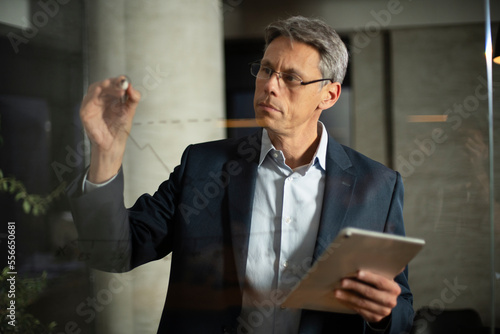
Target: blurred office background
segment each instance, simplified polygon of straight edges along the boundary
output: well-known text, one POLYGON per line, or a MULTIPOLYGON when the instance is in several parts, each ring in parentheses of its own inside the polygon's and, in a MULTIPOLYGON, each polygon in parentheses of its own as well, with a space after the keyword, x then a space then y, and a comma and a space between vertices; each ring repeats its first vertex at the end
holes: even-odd
MULTIPOLYGON (((248 63, 262 57, 263 29, 271 21, 297 14, 321 18, 336 28, 350 50, 350 64, 339 103, 321 117, 331 134, 339 141, 402 173, 405 186, 405 223, 407 235, 426 239, 427 246, 410 264, 410 283, 415 297, 414 308, 421 311, 414 331, 420 332, 438 322, 439 316, 465 310, 465 326, 500 327, 500 210, 499 155, 489 155, 489 127, 493 128, 495 146, 499 148, 500 65, 493 64, 493 89, 489 91, 485 54, 486 28, 484 1, 452 0, 437 1, 427 0, 222 0, 141 0, 4 0, 0 4, 0 167, 5 177, 14 177, 23 183, 29 193, 47 195, 83 171, 88 161, 88 146, 78 116, 79 104, 90 82, 126 73, 143 95, 131 134, 124 163, 126 179, 125 202, 130 206, 141 193, 154 191, 176 166, 185 147, 191 143, 242 135, 253 130, 252 96, 254 79, 249 74, 248 63), (488 93, 493 97, 494 123, 488 121, 488 93), (494 166, 495 179, 490 179, 490 165, 494 166), (490 188, 495 190, 494 200, 490 201, 490 188)), ((47 212, 40 215, 26 214, 23 202, 5 191, 0 191, 0 251, 6 255, 6 222, 16 221, 19 277, 38 277, 44 270, 48 275, 47 286, 27 310, 44 322, 57 321, 57 332, 80 329, 86 333, 155 333, 168 285, 169 257, 124 274, 108 274, 86 269, 75 243, 76 237, 67 201, 61 195, 53 200, 47 212)), ((500 2, 491 0, 493 48, 500 26, 500 2)))

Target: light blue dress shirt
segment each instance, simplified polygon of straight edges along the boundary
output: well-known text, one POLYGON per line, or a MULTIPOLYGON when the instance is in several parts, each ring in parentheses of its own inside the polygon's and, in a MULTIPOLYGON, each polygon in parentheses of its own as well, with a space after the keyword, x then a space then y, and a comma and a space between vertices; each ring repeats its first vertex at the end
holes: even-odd
POLYGON ((328 137, 324 125, 319 121, 318 126, 321 133, 320 143, 311 162, 293 170, 287 165, 282 151, 276 150, 270 141, 267 131, 263 129, 260 159, 258 169, 251 222, 246 273, 247 288, 243 294, 242 312, 238 320, 238 333, 248 333, 283 334, 297 333, 300 321, 300 310, 285 309, 280 307, 286 295, 307 271, 310 267, 318 230, 325 185, 325 166, 328 137))

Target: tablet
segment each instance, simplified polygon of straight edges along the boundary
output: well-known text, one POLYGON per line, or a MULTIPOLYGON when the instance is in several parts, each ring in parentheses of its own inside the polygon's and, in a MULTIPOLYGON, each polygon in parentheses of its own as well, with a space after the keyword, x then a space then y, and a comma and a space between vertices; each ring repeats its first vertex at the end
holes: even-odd
POLYGON ((407 237, 349 227, 342 230, 320 258, 313 265, 303 278, 292 290, 283 303, 283 307, 345 313, 355 313, 350 309, 344 307, 334 296, 333 290, 338 287, 342 278, 355 275, 358 270, 364 270, 371 271, 392 279, 400 273, 413 257, 414 258, 424 245, 425 241, 421 239, 407 237))

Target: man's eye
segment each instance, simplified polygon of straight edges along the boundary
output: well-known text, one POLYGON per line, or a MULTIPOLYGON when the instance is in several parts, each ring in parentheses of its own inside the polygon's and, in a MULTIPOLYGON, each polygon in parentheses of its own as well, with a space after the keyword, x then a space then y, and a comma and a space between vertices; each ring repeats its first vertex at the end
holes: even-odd
POLYGON ((299 78, 293 75, 289 74, 282 74, 282 78, 284 81, 292 83, 298 82, 302 81, 299 78))
POLYGON ((261 71, 265 73, 267 75, 271 75, 273 72, 274 71, 270 68, 266 67, 261 67, 261 71))

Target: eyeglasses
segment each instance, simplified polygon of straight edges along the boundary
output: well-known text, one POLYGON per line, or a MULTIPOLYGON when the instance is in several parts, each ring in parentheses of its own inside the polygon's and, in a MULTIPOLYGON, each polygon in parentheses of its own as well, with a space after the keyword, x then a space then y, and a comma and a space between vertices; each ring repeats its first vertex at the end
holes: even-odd
POLYGON ((281 72, 276 71, 269 67, 261 64, 259 60, 254 62, 250 63, 250 71, 253 76, 257 78, 266 80, 270 79, 273 74, 277 74, 278 78, 282 79, 286 86, 291 88, 301 86, 307 85, 318 82, 325 81, 329 81, 334 82, 334 79, 319 79, 311 81, 305 82, 297 75, 289 73, 281 72))

